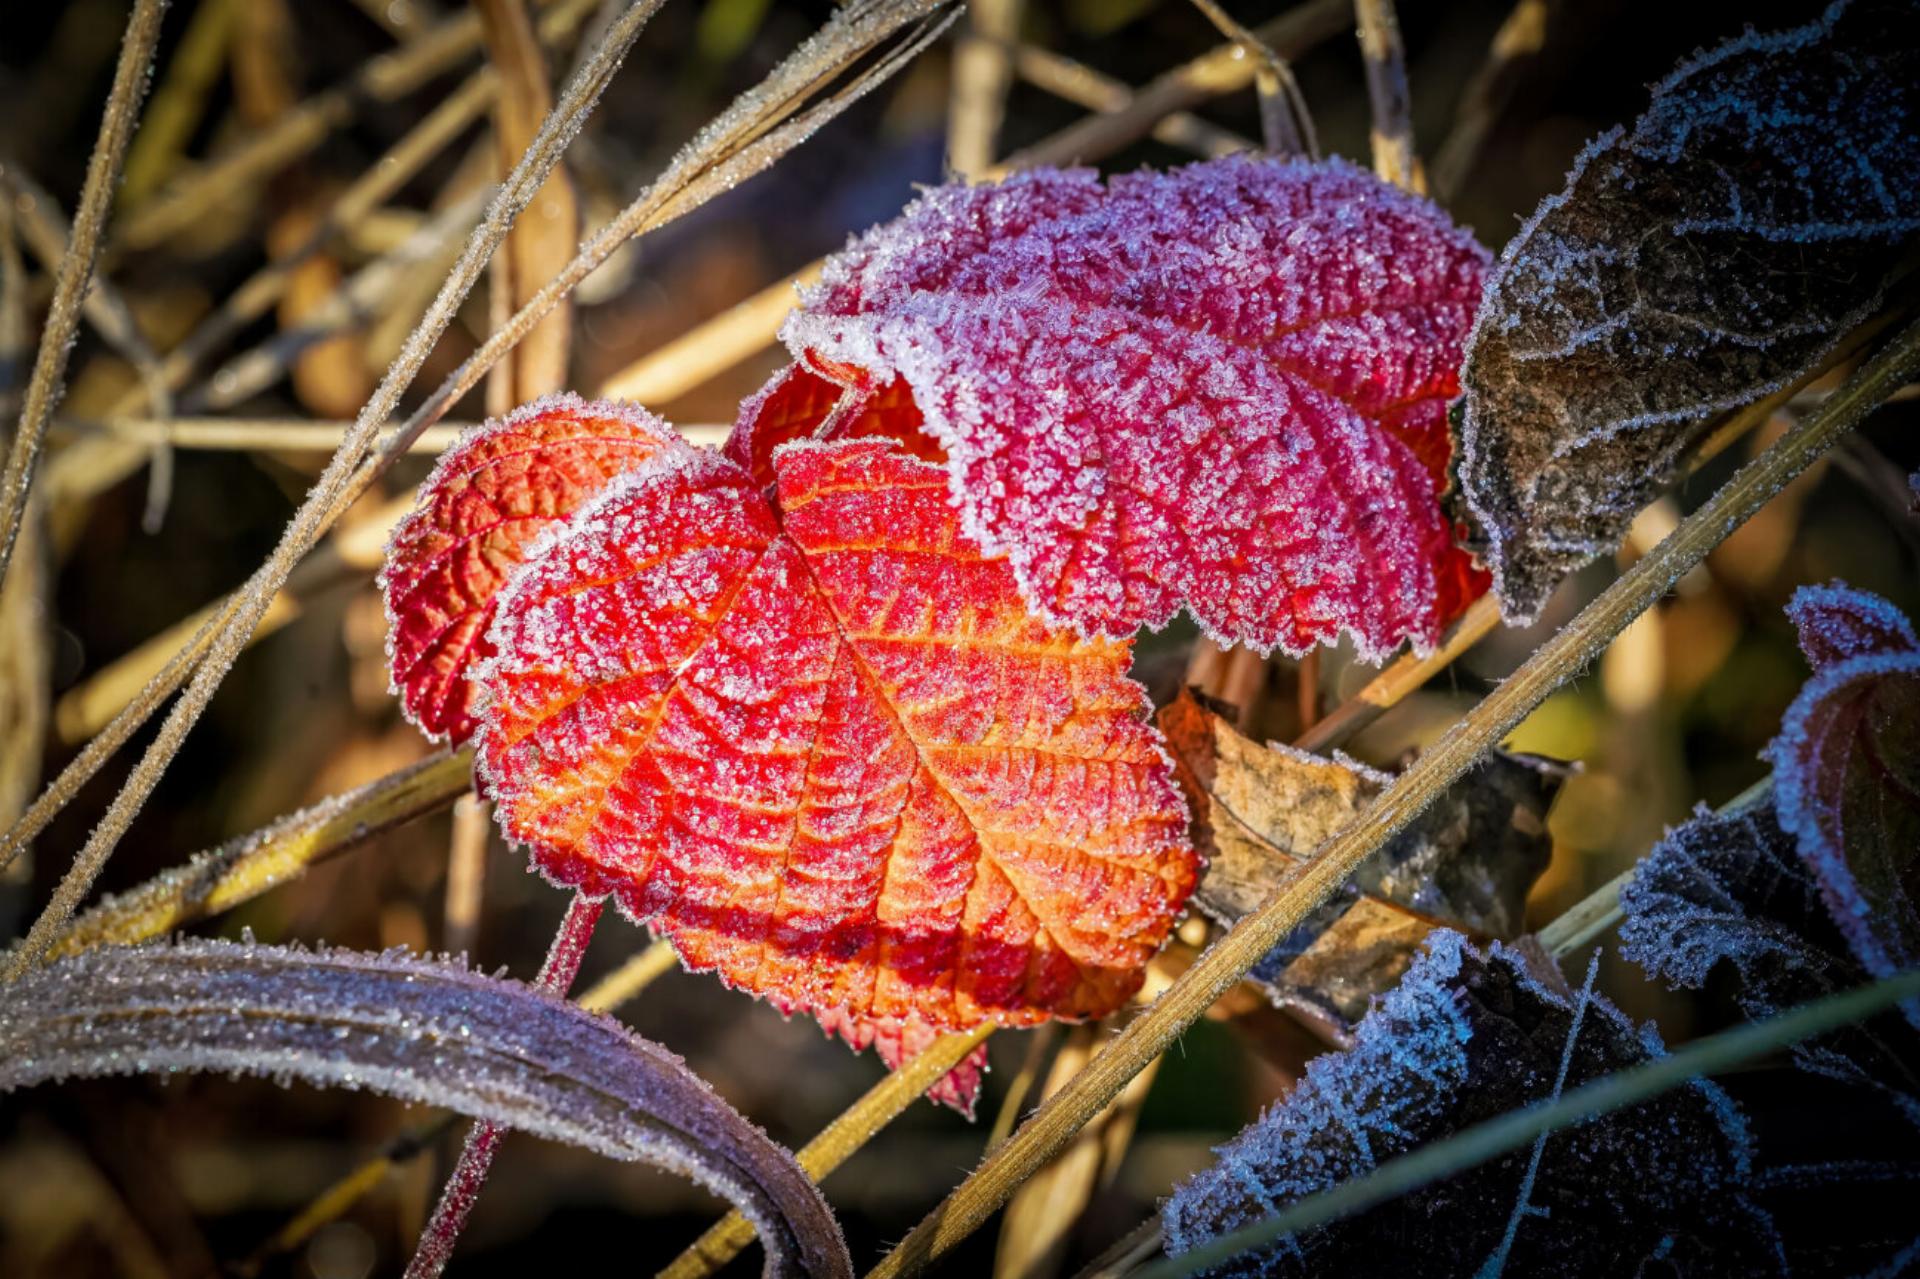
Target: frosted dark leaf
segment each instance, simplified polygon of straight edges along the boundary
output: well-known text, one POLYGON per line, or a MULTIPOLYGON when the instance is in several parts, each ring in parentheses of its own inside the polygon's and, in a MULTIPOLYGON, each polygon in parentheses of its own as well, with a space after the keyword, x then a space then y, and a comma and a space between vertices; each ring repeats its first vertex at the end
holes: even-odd
MULTIPOLYGON (((1526 896, 1551 859, 1545 816, 1569 768, 1557 761, 1496 751, 1476 770, 1441 796, 1355 875, 1348 885, 1294 929, 1249 974, 1278 1003, 1304 1017, 1337 1043, 1345 1043, 1371 1001, 1397 983, 1432 927, 1451 926, 1482 937, 1513 938, 1522 932, 1526 896)), ((1210 917, 1229 926, 1258 907, 1283 875, 1359 814, 1392 779, 1364 765, 1251 740, 1185 693, 1158 715, 1192 816, 1189 833, 1209 863, 1194 900, 1210 917)))
POLYGON ((672 1054, 612 1021, 520 984, 397 951, 378 955, 192 940, 170 945, 96 949, 31 972, 0 991, 0 1093, 74 1077, 220 1071, 330 1087, 364 1088, 409 1102, 438 1106, 621 1159, 649 1162, 699 1183, 737 1205, 766 1241, 769 1276, 852 1276, 851 1261, 825 1200, 791 1156, 733 1110, 672 1054))
MULTIPOLYGON (((1813 674, 1789 707, 1767 754, 1774 768, 1776 804, 1780 825, 1794 836, 1801 861, 1819 884, 1832 918, 1867 973, 1879 978, 1920 965, 1920 643, 1909 620, 1883 598, 1839 584, 1799 589, 1788 609, 1813 674)), ((1908 1020, 1920 1030, 1920 999, 1902 1004, 1908 1020)))
MULTIPOLYGON (((1794 1070, 1749 1072, 1730 1082, 1750 1117, 1755 1139, 1758 1201, 1771 1213, 1795 1274, 1902 1274, 1920 1246, 1907 1204, 1920 1175, 1914 1144, 1920 1132, 1920 1036, 1895 1012, 1795 1047, 1794 1070)), ((1754 1020, 1871 980, 1823 903, 1820 886, 1798 855, 1794 838, 1780 827, 1770 797, 1735 812, 1702 812, 1673 831, 1644 858, 1622 897, 1624 953, 1662 981, 1697 989, 1725 974, 1741 1010, 1754 1020)))
MULTIPOLYGON (((1771 797, 1724 815, 1701 808, 1692 820, 1676 828, 1643 859, 1621 897, 1623 954, 1655 977, 1678 988, 1702 989, 1720 966, 1733 978, 1734 997, 1748 1017, 1758 1020, 1819 997, 1863 985, 1871 980, 1823 903, 1819 884, 1799 857, 1793 836, 1781 828, 1771 797)), ((1797 1046, 1796 1061, 1808 1070, 1905 1098, 1920 1126, 1920 1037, 1890 1016, 1797 1046)))
MULTIPOLYGON (((1402 981, 1361 1023, 1352 1049, 1316 1059, 1295 1091, 1218 1152, 1218 1163, 1179 1186, 1161 1214, 1168 1251, 1176 1256, 1226 1232, 1256 1223, 1295 1200, 1366 1173, 1400 1154, 1512 1109, 1647 1060, 1663 1051, 1652 1030, 1639 1030, 1599 995, 1551 988, 1531 972, 1522 952, 1496 944, 1483 955, 1455 932, 1435 932, 1402 981)), ((1356 1216, 1238 1257, 1209 1274, 1243 1276, 1339 1275, 1468 1276, 1486 1273, 1569 1276, 1778 1274, 1782 1265, 1768 1217, 1753 1202, 1745 1125, 1721 1088, 1699 1080, 1681 1089, 1546 1138, 1537 1153, 1522 1149, 1356 1216)))
POLYGON ((1488 288, 1466 356, 1459 481, 1467 505, 1479 521, 1507 615, 1530 620, 1562 575, 1620 543, 1634 514, 1662 487, 1712 414, 1753 401, 1816 364, 1879 303, 1889 273, 1920 225, 1920 10, 1909 0, 1843 0, 1807 26, 1773 34, 1748 34, 1684 64, 1654 88, 1651 106, 1632 127, 1603 135, 1579 157, 1562 193, 1549 197, 1507 247, 1488 288))

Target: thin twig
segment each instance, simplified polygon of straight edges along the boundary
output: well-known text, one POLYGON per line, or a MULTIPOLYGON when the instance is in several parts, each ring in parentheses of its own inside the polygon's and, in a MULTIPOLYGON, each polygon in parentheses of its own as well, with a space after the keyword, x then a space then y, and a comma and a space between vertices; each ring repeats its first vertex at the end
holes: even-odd
POLYGON ((574 79, 533 145, 497 193, 487 215, 410 340, 286 530, 278 546, 243 592, 232 617, 220 625, 207 653, 149 749, 124 786, 9 963, 6 978, 12 980, 40 960, 58 929, 75 909, 205 707, 294 566, 324 531, 323 519, 338 505, 401 395, 449 323, 513 221, 549 173, 660 0, 637 0, 591 63, 574 79))
MULTIPOLYGON (((1134 99, 1133 89, 1126 83, 1052 51, 1029 44, 1020 44, 1010 51, 1015 71, 1022 80, 1059 98, 1092 111, 1111 113, 1127 110, 1134 99)), ((1260 144, 1186 111, 1175 111, 1159 119, 1148 133, 1153 139, 1210 158, 1258 150, 1260 144)))
POLYGON ((242 144, 197 170, 190 179, 164 189, 133 211, 114 237, 113 252, 127 252, 153 248, 194 225, 237 193, 250 189, 317 148, 333 130, 350 120, 363 103, 390 102, 413 92, 472 57, 481 45, 481 29, 477 13, 462 12, 402 47, 367 61, 349 80, 318 93, 280 116, 271 126, 248 137, 242 144))
MULTIPOLYGON (((510 166, 528 145, 552 106, 552 87, 525 0, 473 0, 482 22, 488 56, 503 85, 494 109, 494 136, 502 170, 510 166)), ((496 303, 507 314, 531 298, 541 284, 568 261, 578 240, 580 217, 571 179, 564 164, 558 165, 532 201, 527 216, 519 220, 494 263, 497 278, 504 275, 507 287, 496 303)), ((523 339, 499 367, 505 370, 506 408, 558 391, 566 386, 572 326, 571 301, 562 301, 523 339)))
POLYGON ((1407 190, 1424 193, 1426 184, 1415 153, 1411 116, 1411 100, 1405 56, 1393 0, 1353 0, 1372 113, 1371 147, 1375 172, 1386 181, 1407 190))
POLYGON ((1450 131, 1436 154, 1433 169, 1433 187, 1439 200, 1451 203, 1472 172, 1487 139, 1518 85, 1520 67, 1540 51, 1546 42, 1549 0, 1518 0, 1494 36, 1487 58, 1467 85, 1450 131))
POLYGON ((1760 1022, 1746 1024, 1697 1041, 1630 1069, 1610 1074, 1554 1099, 1515 1110, 1392 1160, 1364 1176, 1298 1200, 1255 1225, 1219 1237, 1176 1258, 1153 1264, 1138 1272, 1137 1279, 1169 1279, 1194 1274, 1275 1241, 1353 1215, 1523 1147, 1542 1136, 1636 1104, 1694 1080, 1731 1069, 1788 1046, 1857 1023, 1920 994, 1920 970, 1913 970, 1812 1002, 1760 1022))
MULTIPOLYGON (((487 1177, 505 1127, 492 1121, 480 1120, 474 1125, 406 1272, 406 1279, 434 1279, 442 1273, 487 1177)), ((577 893, 571 901, 534 984, 539 991, 563 996, 575 980, 606 899, 577 893)))
POLYGON ((917 1272, 970 1234, 1160 1052, 1166 1049, 1312 909, 1340 887, 1363 861, 1412 820, 1555 689, 1574 676, 1637 616, 1898 387, 1920 362, 1919 323, 1908 326, 1825 404, 1740 471, 1670 535, 1638 561, 1459 722, 1417 758, 1353 823, 1321 845, 1311 860, 1288 873, 1261 907, 1236 925, 1063 1089, 971 1174, 872 1272, 873 1279, 917 1272))
POLYGON ((1317 135, 1303 95, 1287 61, 1258 36, 1230 16, 1215 0, 1191 0, 1220 32, 1240 45, 1246 56, 1259 62, 1255 77, 1265 151, 1272 155, 1318 157, 1317 135))
MULTIPOLYGON (((1228 43, 1161 76, 1135 92, 1128 108, 1088 118, 1009 158, 1006 169, 1075 163, 1110 154, 1148 134, 1159 120, 1172 113, 1247 87, 1259 71, 1259 60, 1246 57, 1239 43, 1228 43)), ((1295 59, 1324 40, 1352 27, 1350 0, 1311 0, 1254 29, 1254 36, 1282 58, 1295 59)))
POLYGON ((1010 46, 1017 40, 1025 0, 972 0, 968 7, 968 25, 953 51, 947 156, 949 167, 961 178, 978 181, 993 165, 1011 74, 1010 46))
POLYGON ((49 310, 0 483, 0 582, 5 578, 26 505, 47 424, 61 393, 64 375, 127 145, 137 121, 167 0, 136 0, 127 26, 99 133, 91 155, 67 250, 60 265, 49 310))

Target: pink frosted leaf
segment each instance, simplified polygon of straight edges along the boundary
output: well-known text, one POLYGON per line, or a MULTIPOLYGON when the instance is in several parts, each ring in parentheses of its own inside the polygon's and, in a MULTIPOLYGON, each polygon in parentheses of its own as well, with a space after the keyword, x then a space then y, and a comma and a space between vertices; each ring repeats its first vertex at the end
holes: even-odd
MULTIPOLYGON (((1380 658, 1406 639, 1424 649, 1487 583, 1457 548, 1439 502, 1450 451, 1445 413, 1489 258, 1438 209, 1347 165, 1232 159, 1102 181, 1090 172, 1031 171, 997 186, 939 188, 838 255, 783 335, 806 369, 782 377, 838 381, 856 398, 908 389, 914 413, 830 412, 815 428, 821 439, 868 432, 908 440, 915 424, 943 450, 964 527, 991 553, 1006 554, 1025 598, 1046 620, 1119 637, 1188 609, 1216 637, 1300 653, 1349 631, 1367 657, 1380 658)), ((763 428, 749 406, 733 455, 756 470, 795 423, 763 428)), ((776 381, 766 412, 787 402, 776 381)))
POLYGON ((587 402, 567 393, 545 398, 467 432, 445 455, 421 489, 414 509, 395 530, 381 579, 389 619, 392 680, 409 718, 431 737, 463 741, 474 728, 468 669, 491 653, 485 638, 498 592, 538 535, 563 523, 614 476, 661 451, 688 447, 668 425, 635 406, 616 402, 587 402))
MULTIPOLYGON (((874 1049, 884 1065, 895 1071, 931 1046, 943 1033, 920 1018, 883 1021, 850 1017, 843 1009, 820 1010, 812 1014, 826 1033, 838 1036, 856 1052, 874 1049)), ((928 1100, 944 1105, 971 1121, 988 1066, 986 1044, 981 1044, 926 1092, 928 1100)))
MULTIPOLYGON (((1920 648, 1910 622, 1882 598, 1837 584, 1798 591, 1789 609, 1815 673, 1792 704, 1768 753, 1774 768, 1779 822, 1796 839, 1800 856, 1817 878, 1831 914, 1860 962, 1875 976, 1885 977, 1920 964, 1920 648)), ((1907 1017, 1920 1027, 1920 1003, 1906 1005, 1907 1017)))

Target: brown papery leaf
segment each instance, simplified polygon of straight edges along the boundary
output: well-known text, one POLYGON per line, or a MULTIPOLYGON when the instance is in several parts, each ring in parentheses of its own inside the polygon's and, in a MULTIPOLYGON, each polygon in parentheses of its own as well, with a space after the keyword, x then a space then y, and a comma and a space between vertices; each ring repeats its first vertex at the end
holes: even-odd
POLYGON ((1547 199, 1506 249, 1486 293, 1466 358, 1458 486, 1487 543, 1496 590, 1509 619, 1531 620, 1564 574, 1619 545, 1632 518, 1663 486, 1714 414, 1758 400, 1820 365, 1841 338, 1878 307, 1892 271, 1911 248, 1920 218, 1920 7, 1888 0, 1835 4, 1820 21, 1782 33, 1746 35, 1682 65, 1654 89, 1651 107, 1631 128, 1603 135, 1578 158, 1564 191, 1547 199))
MULTIPOLYGON (((1545 815, 1569 768, 1557 761, 1496 751, 1481 768, 1451 789, 1263 960, 1252 974, 1276 1001, 1308 1016, 1338 1039, 1365 1013, 1370 999, 1397 982, 1432 927, 1443 925, 1483 937, 1512 938, 1522 931, 1525 897, 1551 856, 1545 815)), ((1318 845, 1350 823, 1391 781, 1390 776, 1353 761, 1326 758, 1276 744, 1263 745, 1244 736, 1187 692, 1159 714, 1191 812, 1190 836, 1210 863, 1193 900, 1212 918, 1229 925, 1258 907, 1283 875, 1305 860, 1318 845)))

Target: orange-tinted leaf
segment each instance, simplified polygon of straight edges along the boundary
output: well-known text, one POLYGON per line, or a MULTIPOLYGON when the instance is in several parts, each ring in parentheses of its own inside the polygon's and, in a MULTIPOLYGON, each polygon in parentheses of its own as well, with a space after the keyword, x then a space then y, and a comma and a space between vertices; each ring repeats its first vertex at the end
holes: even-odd
POLYGON ((488 422, 463 435, 421 487, 415 508, 395 530, 381 578, 389 622, 392 680, 409 718, 430 736, 464 740, 473 728, 468 669, 490 652, 485 639, 497 593, 537 536, 567 519, 614 476, 662 450, 688 447, 669 426, 635 406, 612 402, 587 403, 573 395, 556 395, 529 404, 504 419, 488 422))
POLYGON ((947 502, 947 473, 882 440, 790 445, 770 460, 771 495, 734 461, 697 449, 664 450, 612 484, 511 580, 490 636, 498 654, 475 671, 484 696, 477 754, 503 826, 553 880, 616 895, 626 911, 670 935, 684 961, 791 1008, 842 1009, 851 1020, 922 1021, 934 1028, 1102 1015, 1126 1000, 1191 890, 1197 870, 1170 764, 1145 716, 1145 693, 1127 677, 1128 644, 1047 627, 1028 614, 1005 561, 986 559, 947 502))
MULTIPOLYGON (((902 1021, 880 1021, 850 1017, 842 1008, 816 1012, 814 1016, 829 1035, 837 1035, 857 1053, 872 1047, 889 1070, 896 1070, 931 1046, 942 1032, 919 1017, 902 1021)), ((926 1099, 954 1110, 971 1120, 988 1065, 987 1045, 981 1044, 926 1092, 926 1099)))

